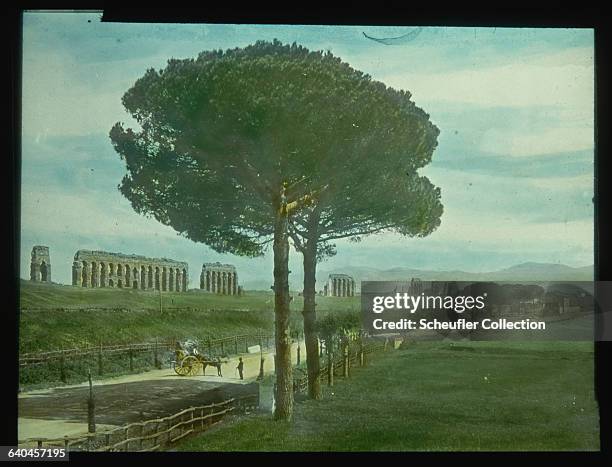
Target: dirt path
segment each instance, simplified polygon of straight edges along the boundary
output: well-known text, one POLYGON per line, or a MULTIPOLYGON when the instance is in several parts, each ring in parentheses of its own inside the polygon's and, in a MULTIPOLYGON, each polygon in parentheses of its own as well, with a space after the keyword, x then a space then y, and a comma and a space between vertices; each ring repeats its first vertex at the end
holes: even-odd
MULTIPOLYGON (((240 381, 236 368, 239 356, 232 357, 222 365, 222 377, 216 376, 216 368, 206 368, 207 376, 178 377, 172 368, 97 380, 93 380, 96 405, 96 423, 101 427, 118 426, 137 421, 171 415, 191 406, 204 405, 250 394, 258 394, 259 390, 255 378, 259 375, 261 354, 241 354, 244 364, 244 381, 240 381)), ((36 437, 52 438, 87 433, 87 413, 88 383, 19 393, 18 404, 19 417, 18 436, 20 440, 36 437)), ((266 375, 274 371, 274 353, 264 352, 264 371, 266 375)), ((297 344, 294 344, 292 355, 295 364, 297 357, 297 344)), ((305 356, 304 344, 301 342, 301 355, 305 356)))

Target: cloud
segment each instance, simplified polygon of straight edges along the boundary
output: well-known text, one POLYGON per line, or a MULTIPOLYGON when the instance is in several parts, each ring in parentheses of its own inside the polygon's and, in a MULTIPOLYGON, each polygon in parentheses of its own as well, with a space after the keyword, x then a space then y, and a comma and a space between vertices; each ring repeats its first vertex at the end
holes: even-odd
POLYGON ((497 106, 514 107, 553 106, 592 110, 594 99, 594 82, 593 47, 578 47, 567 50, 530 57, 524 60, 516 59, 505 64, 491 67, 469 67, 441 73, 404 73, 385 76, 385 82, 392 86, 411 90, 415 99, 422 102, 441 101, 476 104, 485 107, 497 106))
POLYGON ((586 150, 594 150, 594 128, 588 127, 552 128, 540 132, 512 130, 493 128, 485 132, 482 137, 480 150, 490 153, 520 157, 586 150))

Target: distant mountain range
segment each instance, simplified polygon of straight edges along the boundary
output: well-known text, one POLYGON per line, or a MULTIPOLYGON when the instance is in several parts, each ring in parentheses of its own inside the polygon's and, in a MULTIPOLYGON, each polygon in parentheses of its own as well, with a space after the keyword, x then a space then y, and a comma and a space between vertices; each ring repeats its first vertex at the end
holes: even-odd
MULTIPOLYGON (((320 269, 317 275, 317 290, 322 289, 329 274, 347 274, 353 277, 357 283, 368 280, 387 281, 401 281, 416 278, 428 281, 436 280, 445 281, 449 280, 466 281, 520 281, 531 282, 554 281, 590 281, 594 279, 594 265, 576 268, 561 264, 526 262, 501 270, 479 273, 467 272, 459 270, 445 271, 436 271, 397 267, 385 270, 367 267, 351 266, 340 269, 320 269)), ((243 286, 248 290, 270 290, 271 278, 267 281, 246 281, 243 286)), ((291 290, 302 290, 303 271, 295 271, 290 275, 291 290)))

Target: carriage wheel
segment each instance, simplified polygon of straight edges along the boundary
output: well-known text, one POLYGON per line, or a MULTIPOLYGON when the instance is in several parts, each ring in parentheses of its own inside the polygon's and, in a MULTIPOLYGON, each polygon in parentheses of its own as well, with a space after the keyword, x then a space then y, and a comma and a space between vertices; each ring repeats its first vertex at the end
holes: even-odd
POLYGON ((199 363, 196 357, 194 356, 187 356, 182 360, 181 365, 185 370, 185 375, 189 375, 191 376, 196 375, 199 369, 199 363))
POLYGON ((177 374, 181 376, 185 376, 188 374, 189 370, 189 368, 184 366, 180 363, 176 362, 174 362, 174 369, 177 374))

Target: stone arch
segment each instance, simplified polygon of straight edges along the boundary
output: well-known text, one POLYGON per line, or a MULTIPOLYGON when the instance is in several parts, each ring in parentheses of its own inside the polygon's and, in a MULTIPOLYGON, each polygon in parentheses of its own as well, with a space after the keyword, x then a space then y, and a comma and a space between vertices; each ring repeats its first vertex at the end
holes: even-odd
POLYGON ((43 282, 47 282, 48 280, 48 269, 47 265, 45 261, 42 261, 40 265, 40 273, 41 281, 43 282))
POLYGON ((109 276, 113 276, 115 274, 115 270, 114 265, 113 263, 109 263, 109 276))
POLYGON ((148 268, 148 279, 147 288, 149 289, 154 288, 153 275, 153 269, 151 265, 149 265, 148 268))
POLYGON ((132 288, 136 290, 137 288, 138 290, 138 282, 139 281, 135 280, 134 279, 132 288))
POLYGON ((130 277, 131 271, 129 265, 125 264, 127 265, 124 265, 124 270, 125 282, 126 286, 129 286, 130 277))
POLYGON ((123 286, 122 281, 120 278, 118 281, 117 287, 118 285, 118 288, 122 288, 123 286))
POLYGON ((167 271, 166 267, 163 267, 162 270, 162 279, 161 290, 163 291, 167 291, 167 271))
POLYGON ((112 288, 113 286, 114 288, 114 283, 113 279, 109 279, 108 284, 108 286, 112 288))
POLYGON ((175 275, 174 268, 169 268, 169 282, 168 287, 169 291, 174 291, 175 281, 175 275))
POLYGON ((161 289, 160 282, 160 272, 159 267, 155 267, 155 290, 159 290, 161 289))
POLYGON ((146 269, 144 265, 141 266, 140 279, 140 283, 141 287, 140 288, 144 290, 146 287, 146 269))

